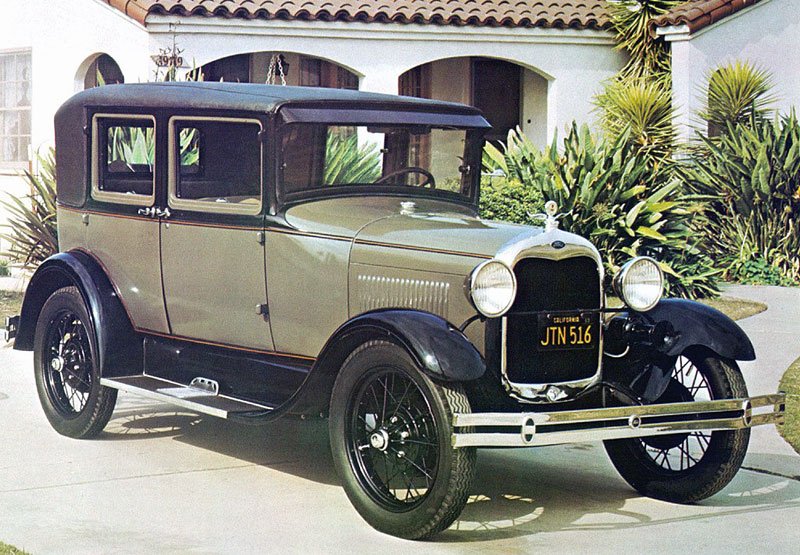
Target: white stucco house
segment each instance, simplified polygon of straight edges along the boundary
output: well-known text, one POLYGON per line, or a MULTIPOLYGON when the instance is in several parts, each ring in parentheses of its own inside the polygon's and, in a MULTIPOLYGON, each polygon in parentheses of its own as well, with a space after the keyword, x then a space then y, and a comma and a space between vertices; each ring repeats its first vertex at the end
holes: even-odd
POLYGON ((748 61, 771 74, 774 82, 775 108, 785 114, 793 107, 800 107, 800 0, 695 0, 681 5, 657 20, 654 32, 670 44, 672 61, 673 104, 678 110, 677 123, 679 136, 688 137, 693 133, 692 124, 697 122, 694 116, 702 107, 705 100, 703 89, 713 71, 720 66, 739 60, 748 61))
MULTIPOLYGON (((158 56, 179 49, 183 73, 199 67, 206 80, 265 82, 355 88, 367 91, 404 94, 470 103, 482 109, 496 128, 492 138, 503 138, 508 130, 518 125, 536 144, 543 145, 572 121, 591 122, 595 119, 592 100, 604 82, 625 65, 625 54, 615 49, 604 0, 392 0, 353 2, 349 0, 2 0, 0 23, 0 193, 24 194, 25 188, 17 173, 30 167, 36 150, 53 142, 53 115, 62 102, 77 91, 96 85, 100 74, 106 82, 135 82, 153 80, 158 56)), ((696 92, 711 67, 731 59, 751 59, 780 78, 779 91, 786 106, 798 103, 800 72, 798 18, 792 10, 798 0, 694 0, 664 16, 653 31, 672 44, 676 104, 684 115, 697 106, 696 92)))

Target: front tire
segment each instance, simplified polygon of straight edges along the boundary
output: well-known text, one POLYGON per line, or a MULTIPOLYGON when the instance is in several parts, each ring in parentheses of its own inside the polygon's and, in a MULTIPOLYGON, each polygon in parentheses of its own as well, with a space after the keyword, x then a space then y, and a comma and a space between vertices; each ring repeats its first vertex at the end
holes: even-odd
MULTIPOLYGON (((709 497, 723 489, 733 478, 743 462, 750 436, 750 428, 740 430, 704 431, 630 439, 605 441, 605 448, 615 468, 632 487, 645 496, 676 503, 694 503, 709 497)), ((721 358, 707 350, 695 349, 686 352, 676 360, 670 385, 658 403, 714 400, 748 397, 747 390, 741 373, 734 361, 721 358)))
POLYGON ((65 287, 54 292, 45 303, 37 321, 34 339, 34 365, 37 390, 42 407, 49 422, 58 433, 72 438, 83 439, 94 437, 102 431, 111 417, 117 397, 117 390, 100 385, 96 353, 96 340, 93 325, 79 290, 75 287, 65 287))
POLYGON ((381 532, 408 539, 425 539, 445 529, 457 518, 466 503, 474 474, 476 459, 475 448, 452 448, 451 443, 453 414, 471 412, 468 400, 460 385, 436 383, 419 370, 406 351, 395 344, 383 341, 371 341, 357 348, 343 364, 333 390, 330 409, 330 439, 334 463, 346 493, 359 514, 372 526, 381 532))

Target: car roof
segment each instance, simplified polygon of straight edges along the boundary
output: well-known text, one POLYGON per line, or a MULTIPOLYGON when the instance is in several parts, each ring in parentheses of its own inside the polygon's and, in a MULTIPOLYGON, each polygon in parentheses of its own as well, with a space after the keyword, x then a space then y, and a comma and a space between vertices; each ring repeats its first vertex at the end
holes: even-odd
POLYGON ((125 107, 182 109, 238 110, 266 113, 275 111, 285 105, 348 105, 354 108, 379 108, 383 110, 399 109, 416 111, 479 114, 477 109, 456 103, 351 90, 314 87, 304 87, 243 83, 213 82, 160 82, 147 83, 108 85, 89 89, 76 94, 63 105, 62 109, 93 107, 125 107))

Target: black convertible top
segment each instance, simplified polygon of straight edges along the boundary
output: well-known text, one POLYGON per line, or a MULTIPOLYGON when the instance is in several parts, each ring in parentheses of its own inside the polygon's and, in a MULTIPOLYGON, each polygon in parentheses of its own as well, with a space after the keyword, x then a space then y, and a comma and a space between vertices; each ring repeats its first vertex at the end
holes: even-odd
POLYGON ((56 157, 58 172, 58 198, 60 203, 72 206, 82 206, 85 201, 88 184, 88 144, 91 113, 110 112, 127 114, 148 113, 162 117, 171 113, 190 114, 198 111, 229 112, 237 116, 248 112, 256 115, 279 114, 284 122, 305 122, 353 124, 403 124, 485 129, 491 127, 476 108, 457 103, 339 89, 222 82, 167 82, 111 85, 93 88, 75 94, 62 105, 55 116, 56 157))

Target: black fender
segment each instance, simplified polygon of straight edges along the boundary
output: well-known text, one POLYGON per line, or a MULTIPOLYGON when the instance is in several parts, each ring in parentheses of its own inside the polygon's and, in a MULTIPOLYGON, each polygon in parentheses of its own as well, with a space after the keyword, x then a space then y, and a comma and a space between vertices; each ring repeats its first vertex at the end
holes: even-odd
POLYGON ((656 324, 660 322, 668 322, 674 331, 674 336, 664 353, 669 356, 677 356, 689 347, 698 346, 706 347, 721 357, 735 360, 750 361, 756 358, 753 346, 746 334, 734 321, 720 311, 701 303, 683 299, 666 299, 661 301, 651 310, 640 315, 648 324, 656 324))
POLYGON ((29 282, 23 302, 18 331, 14 345, 15 350, 33 350, 36 325, 41 309, 52 293, 63 287, 74 286, 79 289, 92 321, 96 339, 96 358, 100 375, 127 375, 142 372, 142 342, 134 330, 129 317, 110 280, 101 265, 91 256, 83 251, 76 250, 51 256, 40 265, 29 282))
POLYGON ((460 330, 439 316, 427 312, 409 309, 381 309, 357 315, 338 328, 325 344, 303 384, 294 395, 280 407, 271 412, 236 415, 235 420, 254 424, 269 421, 287 413, 304 415, 327 413, 332 388, 339 370, 350 353, 360 345, 370 340, 383 339, 395 342, 405 349, 423 372, 435 380, 451 382, 462 382, 474 380, 482 376, 486 368, 485 362, 476 348, 460 330))
POLYGON ((665 299, 648 312, 624 312, 612 319, 607 328, 606 347, 618 353, 624 350, 626 342, 630 347, 629 354, 621 358, 604 356, 604 377, 609 383, 622 385, 634 401, 654 402, 661 396, 669 385, 675 360, 681 354, 690 349, 706 349, 723 358, 738 360, 755 360, 753 345, 743 330, 730 318, 717 310, 698 302, 681 299, 665 299), (659 330, 657 334, 642 334, 641 330, 659 330), (628 328, 640 331, 624 331, 628 328))

